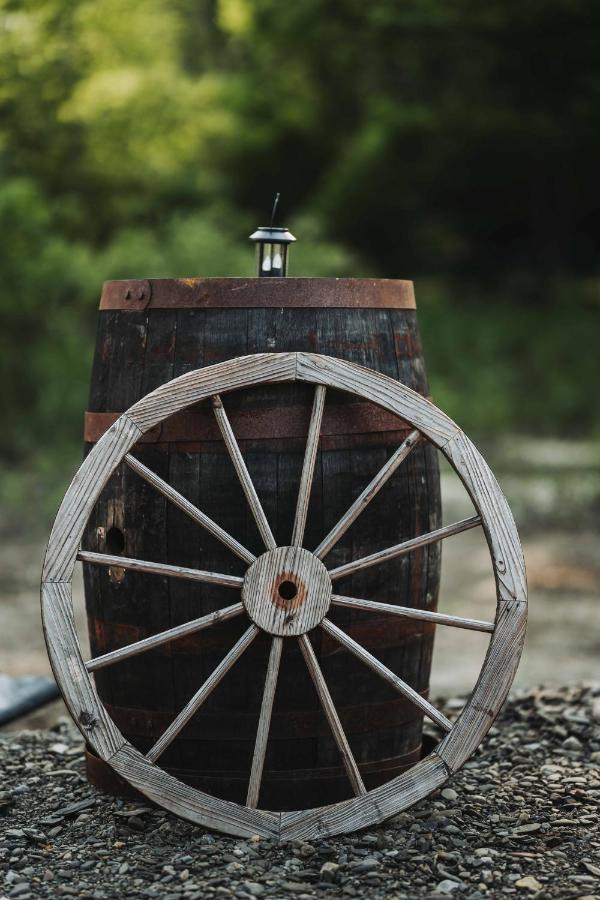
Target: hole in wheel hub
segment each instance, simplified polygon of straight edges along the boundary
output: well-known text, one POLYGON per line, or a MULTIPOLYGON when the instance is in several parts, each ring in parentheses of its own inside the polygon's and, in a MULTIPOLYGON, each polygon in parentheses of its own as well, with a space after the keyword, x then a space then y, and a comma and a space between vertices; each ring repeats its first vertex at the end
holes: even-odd
POLYGON ((292 636, 305 633, 318 625, 326 615, 329 608, 332 590, 331 580, 323 563, 309 551, 298 547, 279 547, 260 556, 248 569, 242 589, 242 598, 248 614, 254 623, 267 632, 280 636, 292 636))
POLYGON ((279 584, 278 589, 278 593, 281 599, 287 602, 292 600, 298 595, 298 590, 294 582, 286 579, 279 584))

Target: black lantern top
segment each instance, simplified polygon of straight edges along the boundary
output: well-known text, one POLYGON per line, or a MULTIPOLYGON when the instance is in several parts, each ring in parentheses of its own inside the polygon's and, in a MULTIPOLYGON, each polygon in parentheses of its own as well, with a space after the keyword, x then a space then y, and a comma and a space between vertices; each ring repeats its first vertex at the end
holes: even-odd
POLYGON ((250 237, 257 245, 257 264, 259 277, 283 277, 287 276, 288 248, 289 244, 295 242, 296 238, 284 227, 276 227, 272 224, 280 196, 278 192, 275 198, 271 219, 271 224, 267 226, 260 226, 250 237))

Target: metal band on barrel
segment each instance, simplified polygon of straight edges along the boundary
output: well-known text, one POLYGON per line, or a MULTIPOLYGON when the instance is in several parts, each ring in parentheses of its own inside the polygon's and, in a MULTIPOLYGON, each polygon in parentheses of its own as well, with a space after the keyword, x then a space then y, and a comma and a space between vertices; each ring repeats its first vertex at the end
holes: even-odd
POLYGON ((104 283, 99 310, 191 309, 216 308, 357 308, 416 309, 413 281, 389 279, 313 278, 288 278, 283 279, 235 278, 200 278, 109 281, 104 283))
MULTIPOLYGON (((304 438, 311 409, 298 405, 286 408, 283 416, 281 407, 235 410, 231 410, 231 423, 239 440, 248 440, 304 438)), ((322 434, 325 438, 329 436, 345 436, 391 432, 397 435, 408 434, 411 428, 393 415, 369 403, 348 403, 328 407, 323 417, 322 434)), ((218 441, 220 436, 216 423, 209 413, 187 411, 174 415, 142 436, 139 442, 148 443, 184 443, 218 441)), ((84 420, 84 442, 95 443, 120 416, 121 412, 86 412, 84 420)))

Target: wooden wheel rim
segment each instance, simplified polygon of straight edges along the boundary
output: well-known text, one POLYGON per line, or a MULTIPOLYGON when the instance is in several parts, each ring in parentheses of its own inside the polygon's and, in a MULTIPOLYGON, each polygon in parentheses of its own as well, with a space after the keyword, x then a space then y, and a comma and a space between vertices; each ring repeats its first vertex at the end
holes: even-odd
POLYGON ((355 364, 321 355, 300 352, 249 355, 188 373, 154 390, 123 413, 93 448, 76 474, 60 506, 50 537, 44 562, 41 587, 42 618, 50 662, 67 707, 84 736, 99 757, 152 801, 195 823, 238 836, 258 835, 283 840, 329 836, 373 825, 399 813, 437 788, 472 755, 496 718, 514 678, 524 639, 527 603, 525 568, 520 542, 510 509, 491 471, 468 437, 438 408, 396 380, 355 364), (316 385, 315 408, 320 387, 348 391, 387 410, 410 423, 445 455, 461 479, 475 506, 488 543, 495 578, 497 603, 493 633, 478 681, 460 716, 431 754, 408 771, 370 791, 332 805, 309 810, 276 813, 224 801, 184 784, 157 766, 128 743, 107 714, 82 657, 74 625, 71 580, 87 518, 110 475, 144 433, 170 415, 207 398, 265 383, 282 383, 297 381, 316 385))

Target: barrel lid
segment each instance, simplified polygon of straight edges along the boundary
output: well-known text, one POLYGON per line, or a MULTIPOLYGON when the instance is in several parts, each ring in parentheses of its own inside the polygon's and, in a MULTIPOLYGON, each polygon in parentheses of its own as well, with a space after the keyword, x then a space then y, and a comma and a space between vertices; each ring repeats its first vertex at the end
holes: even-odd
POLYGON ((109 281, 104 283, 100 303, 100 310, 118 309, 125 310, 203 308, 370 308, 416 309, 413 281, 393 279, 313 278, 257 278, 214 277, 210 278, 140 279, 109 281))

